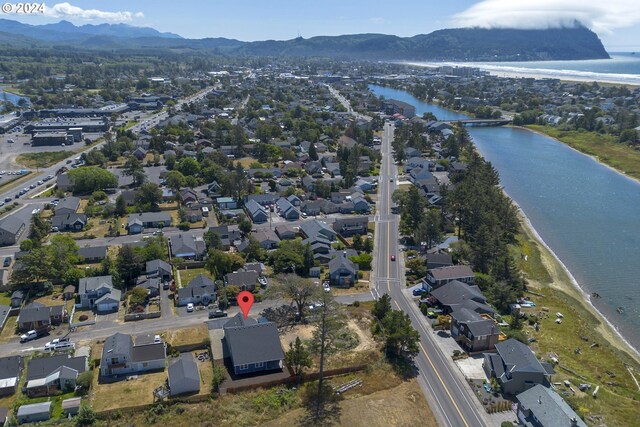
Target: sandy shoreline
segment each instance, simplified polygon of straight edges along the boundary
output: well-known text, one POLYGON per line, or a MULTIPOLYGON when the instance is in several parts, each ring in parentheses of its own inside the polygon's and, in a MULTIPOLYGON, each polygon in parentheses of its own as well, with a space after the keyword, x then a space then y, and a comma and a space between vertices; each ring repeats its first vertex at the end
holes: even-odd
POLYGON ((599 311, 593 304, 590 297, 581 287, 570 271, 557 255, 546 243, 538 233, 524 212, 516 202, 511 199, 518 208, 519 215, 523 221, 524 229, 525 233, 533 240, 540 244, 545 249, 541 251, 542 262, 552 278, 552 283, 548 285, 549 288, 558 290, 567 294, 577 300, 582 306, 599 320, 600 324, 597 330, 601 333, 604 339, 620 350, 625 352, 638 363, 640 363, 640 352, 631 345, 627 340, 609 320, 606 316, 599 311), (564 274, 564 278, 559 275, 558 272, 564 274))

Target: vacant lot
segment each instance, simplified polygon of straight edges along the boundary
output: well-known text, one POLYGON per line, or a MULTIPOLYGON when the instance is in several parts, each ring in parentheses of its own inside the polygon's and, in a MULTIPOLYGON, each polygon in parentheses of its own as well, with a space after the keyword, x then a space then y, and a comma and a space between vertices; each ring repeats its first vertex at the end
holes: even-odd
MULTIPOLYGON (((399 386, 376 392, 369 395, 352 398, 348 396, 350 392, 345 393, 345 400, 340 403, 341 416, 337 426, 357 426, 370 427, 379 426, 383 427, 396 426, 438 426, 436 420, 421 392, 416 380, 402 382, 399 386)), ((296 425, 297 421, 303 414, 303 409, 296 409, 275 420, 263 425, 273 427, 285 425, 296 425)))
POLYGON ((193 327, 170 331, 166 333, 165 340, 168 344, 174 347, 179 346, 199 344, 209 340, 209 337, 207 325, 203 323, 203 324, 193 327))
POLYGON ((193 279, 197 276, 201 274, 205 275, 206 277, 211 278, 211 274, 203 268, 194 268, 190 269, 180 270, 179 271, 182 287, 184 287, 193 279))
POLYGON ((121 381, 110 384, 98 384, 97 380, 98 374, 94 381, 91 399, 91 405, 96 412, 107 410, 149 404, 153 402, 153 390, 163 384, 168 375, 164 372, 149 373, 137 376, 137 378, 129 381, 121 381))
POLYGON ((36 152, 20 154, 16 159, 17 163, 21 164, 28 168, 32 168, 32 169, 49 167, 74 154, 74 151, 55 151, 51 152, 36 152))

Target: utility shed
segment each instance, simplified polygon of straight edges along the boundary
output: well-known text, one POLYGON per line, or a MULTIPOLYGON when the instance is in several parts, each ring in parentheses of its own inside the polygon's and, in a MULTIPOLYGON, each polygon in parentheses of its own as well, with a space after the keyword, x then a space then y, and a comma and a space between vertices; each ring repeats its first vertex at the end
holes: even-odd
POLYGON ((51 402, 44 402, 40 403, 30 404, 20 406, 17 412, 17 420, 19 424, 28 423, 49 420, 51 415, 51 402))
POLYGON ((188 353, 183 355, 168 367, 168 380, 171 397, 172 396, 188 393, 198 393, 200 390, 200 378, 197 365, 193 358, 192 354, 188 353))
POLYGON ((71 415, 75 415, 79 412, 81 405, 81 397, 75 397, 73 398, 66 399, 62 401, 62 407, 63 411, 66 416, 71 415))

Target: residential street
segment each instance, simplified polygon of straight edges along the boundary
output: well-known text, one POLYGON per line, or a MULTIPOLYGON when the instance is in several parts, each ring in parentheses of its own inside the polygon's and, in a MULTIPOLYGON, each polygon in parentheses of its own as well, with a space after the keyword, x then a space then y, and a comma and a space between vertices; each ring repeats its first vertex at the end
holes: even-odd
POLYGON ((484 411, 477 400, 472 394, 461 373, 452 360, 444 355, 436 345, 432 336, 433 331, 419 310, 409 291, 405 289, 404 282, 403 254, 399 250, 399 215, 390 213, 392 192, 397 188, 397 168, 392 157, 391 146, 395 126, 386 122, 382 142, 382 157, 376 223, 376 248, 374 254, 374 267, 375 279, 371 281, 372 292, 379 296, 386 293, 391 296, 394 309, 401 309, 410 316, 413 326, 420 334, 420 352, 415 360, 419 373, 419 382, 426 397, 440 424, 444 426, 483 426, 488 424, 484 416, 484 411))

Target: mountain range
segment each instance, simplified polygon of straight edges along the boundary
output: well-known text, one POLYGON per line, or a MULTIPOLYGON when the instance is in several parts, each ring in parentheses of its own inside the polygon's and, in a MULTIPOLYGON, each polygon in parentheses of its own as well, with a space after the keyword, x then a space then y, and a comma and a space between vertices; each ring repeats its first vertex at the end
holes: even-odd
POLYGON ((66 21, 43 25, 31 25, 0 18, 0 45, 19 47, 65 47, 89 50, 165 50, 183 53, 195 52, 250 56, 329 57, 340 59, 395 60, 416 61, 452 60, 461 61, 514 61, 604 59, 609 56, 597 35, 581 24, 570 27, 533 30, 464 28, 438 30, 431 33, 408 37, 380 34, 361 34, 334 36, 322 36, 278 41, 274 40, 247 42, 224 38, 187 39, 172 33, 163 33, 148 27, 135 27, 123 24, 75 25, 66 21))

